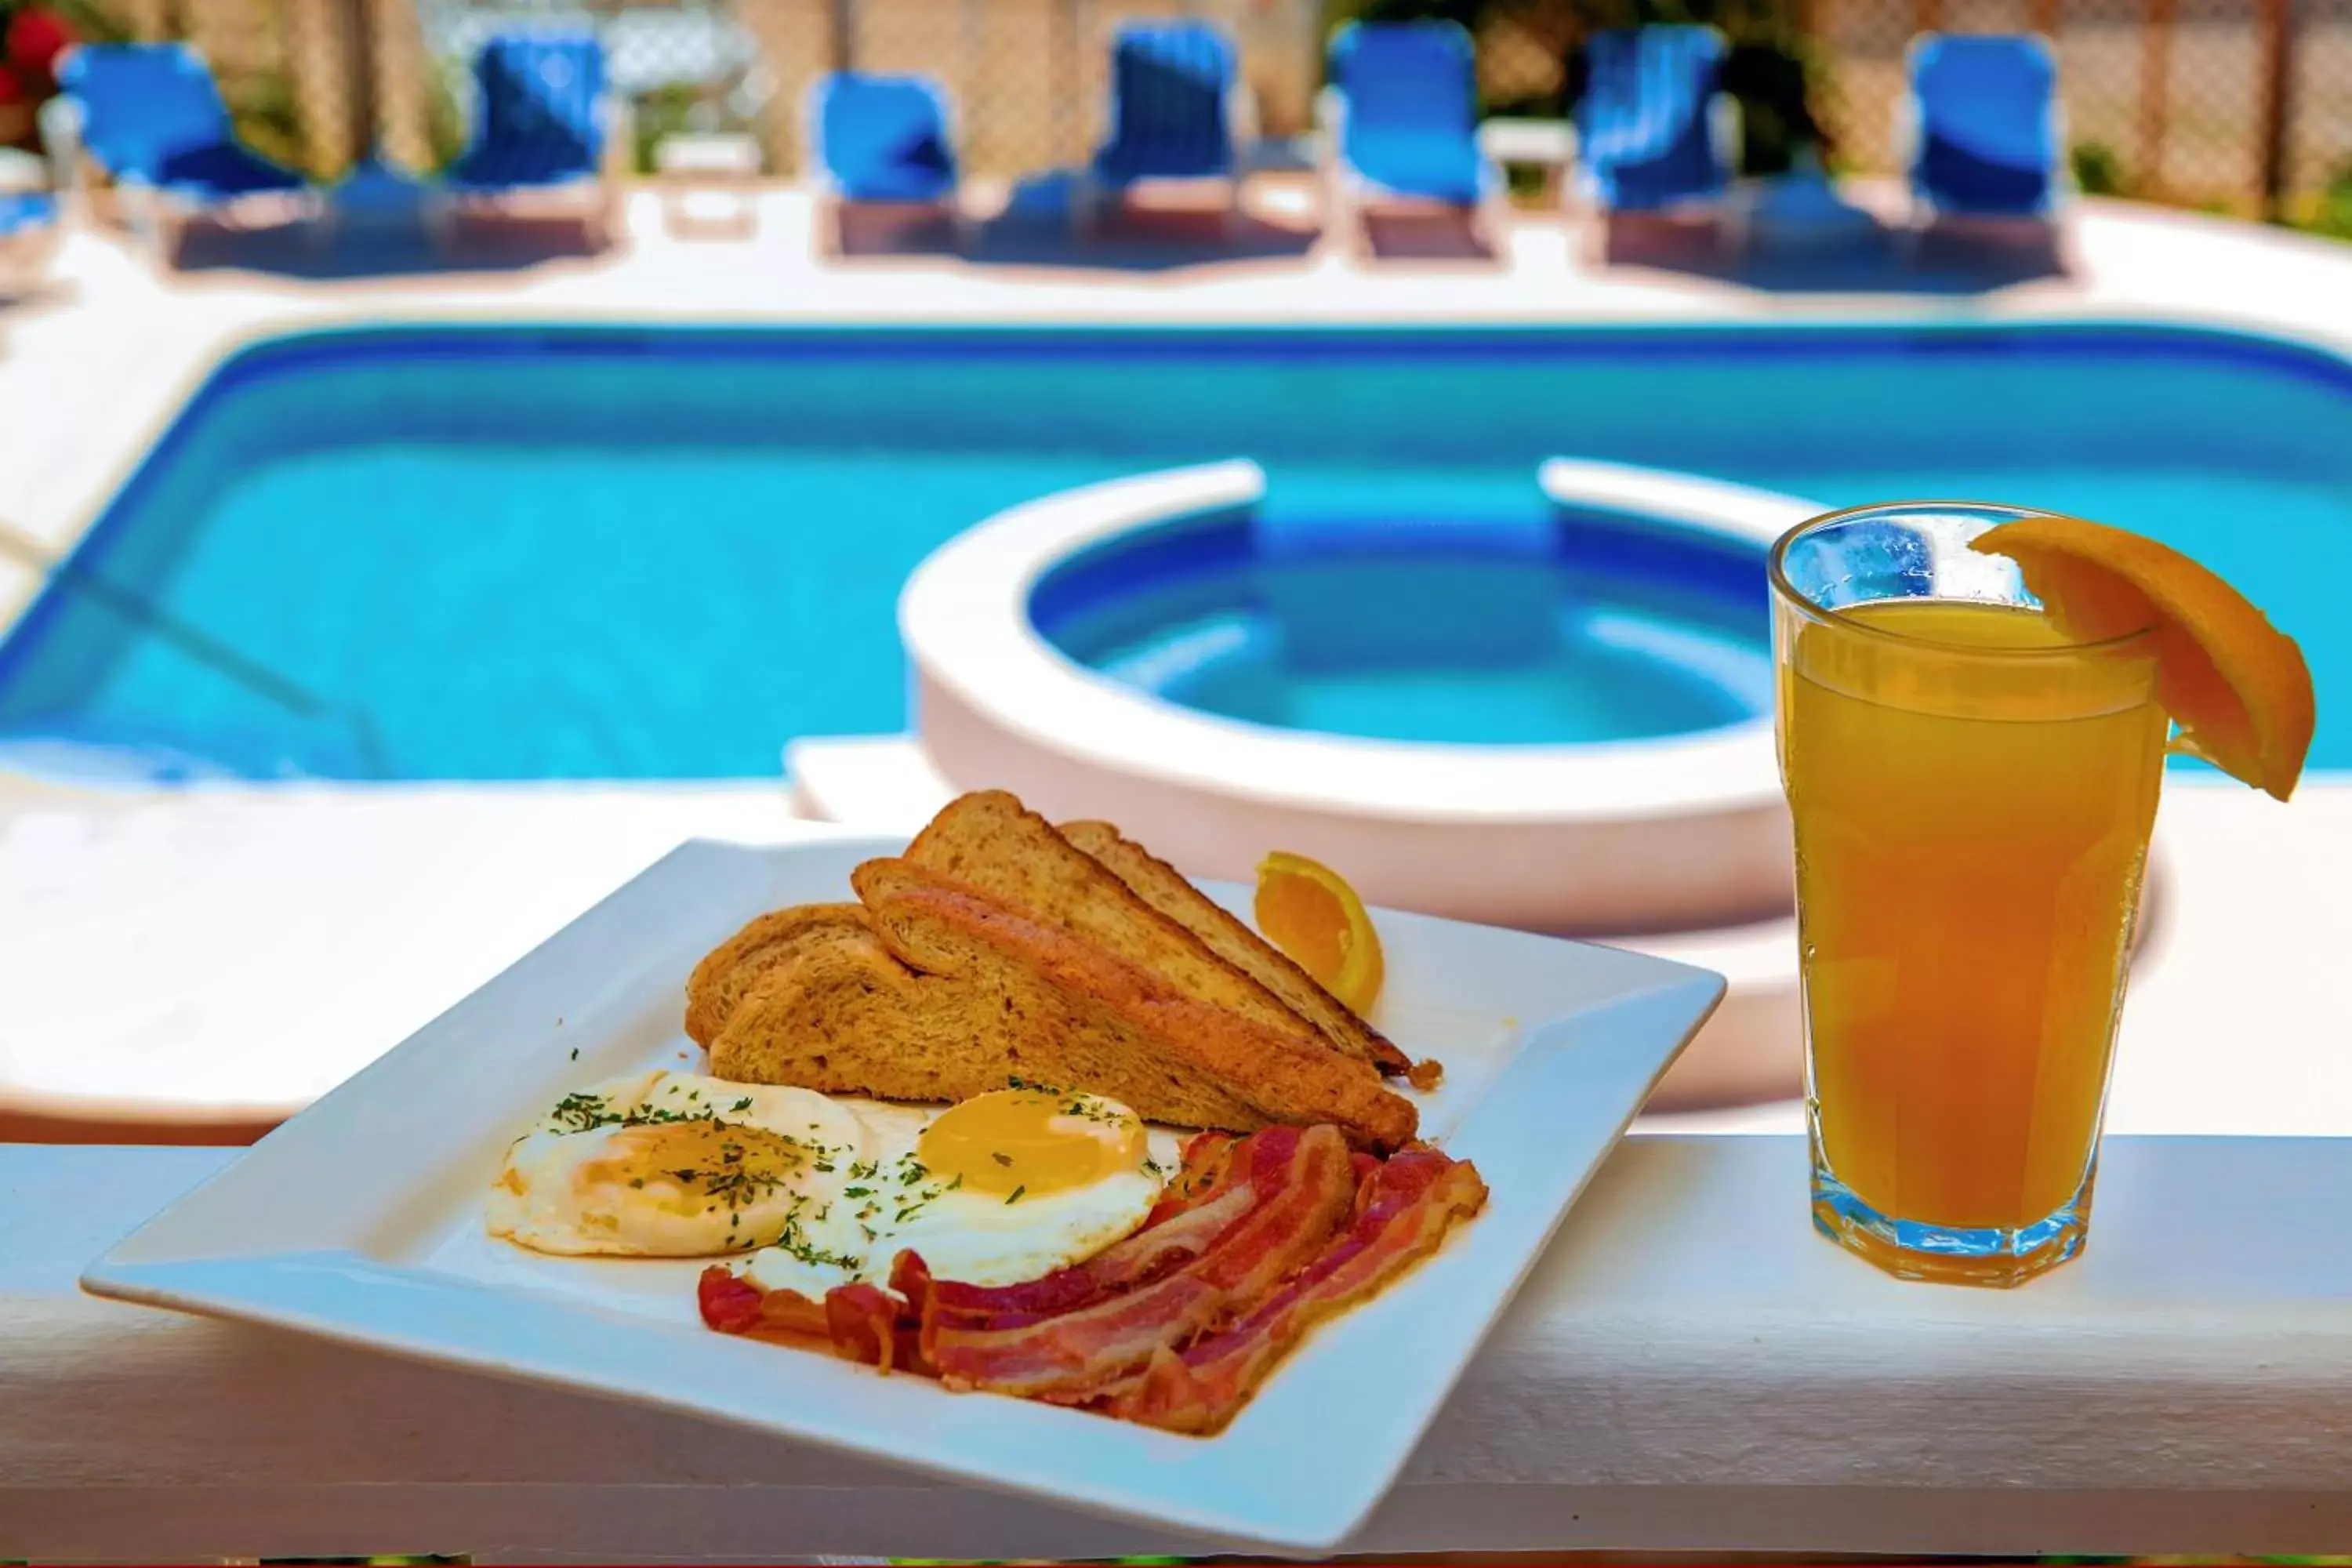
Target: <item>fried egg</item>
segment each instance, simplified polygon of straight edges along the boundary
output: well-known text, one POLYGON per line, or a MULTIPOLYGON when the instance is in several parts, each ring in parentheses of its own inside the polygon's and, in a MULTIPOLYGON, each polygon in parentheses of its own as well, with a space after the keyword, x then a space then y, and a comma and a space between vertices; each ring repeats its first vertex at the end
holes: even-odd
POLYGON ((1131 1109, 1099 1097, 1022 1087, 977 1096, 928 1120, 878 1129, 877 1154, 856 1168, 867 1173, 843 1189, 865 1254, 858 1268, 847 1272, 790 1240, 758 1253, 746 1274, 759 1287, 815 1295, 855 1278, 883 1282, 900 1250, 917 1251, 935 1277, 992 1287, 1025 1281, 1082 1260, 1139 1229, 1160 1196, 1166 1178, 1151 1155, 1145 1127, 1131 1109))
POLYGON ((842 1194, 869 1159, 871 1131, 856 1114, 818 1093, 793 1088, 743 1085, 691 1073, 656 1071, 605 1081, 566 1096, 508 1150, 492 1186, 487 1218, 489 1232, 542 1253, 699 1258, 782 1243, 809 1257, 848 1268, 863 1260, 866 1239, 842 1194))

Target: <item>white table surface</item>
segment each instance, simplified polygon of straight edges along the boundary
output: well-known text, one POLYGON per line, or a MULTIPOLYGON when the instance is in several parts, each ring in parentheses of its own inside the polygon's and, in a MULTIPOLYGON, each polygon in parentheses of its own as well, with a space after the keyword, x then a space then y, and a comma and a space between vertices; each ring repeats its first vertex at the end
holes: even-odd
POLYGON ((654 155, 657 172, 666 175, 720 175, 750 179, 760 174, 763 155, 757 137, 742 132, 687 132, 663 138, 656 144, 654 155))
POLYGON ((1578 145, 1575 127, 1568 121, 1499 117, 1482 121, 1477 132, 1480 149, 1488 159, 1496 162, 1565 166, 1574 162, 1578 145))
MULTIPOLYGON (((2112 1139, 2086 1257, 2015 1293, 1940 1289, 1890 1281, 1812 1236, 1803 1209, 1801 1143, 1772 1138, 1635 1138, 1602 1171, 1354 1552, 1582 1549, 1985 1553, 2322 1553, 2352 1538, 2352 1140, 2112 1139)), ((719 1427, 79 1295, 79 1266, 231 1156, 226 1151, 0 1146, 0 1557, 143 1559, 463 1551, 480 1560, 770 1558, 814 1553, 1063 1558, 1213 1548, 719 1427)))

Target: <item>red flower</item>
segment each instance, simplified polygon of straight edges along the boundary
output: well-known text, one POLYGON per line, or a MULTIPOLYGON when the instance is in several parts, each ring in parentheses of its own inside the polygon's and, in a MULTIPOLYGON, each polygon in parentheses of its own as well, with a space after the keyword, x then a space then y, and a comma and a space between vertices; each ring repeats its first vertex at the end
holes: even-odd
POLYGON ((43 78, 51 77, 57 57, 79 40, 69 26, 55 14, 37 6, 26 6, 16 13, 6 31, 5 53, 8 62, 26 73, 43 78))

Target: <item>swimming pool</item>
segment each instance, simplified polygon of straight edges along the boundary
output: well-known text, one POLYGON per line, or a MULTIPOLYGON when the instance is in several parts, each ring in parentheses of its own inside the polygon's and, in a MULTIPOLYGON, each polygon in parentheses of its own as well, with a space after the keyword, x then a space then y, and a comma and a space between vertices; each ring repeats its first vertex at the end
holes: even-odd
MULTIPOLYGON (((1007 504, 1137 469, 1249 455, 1269 472, 1265 519, 1396 516, 1522 523, 1541 514, 1535 467, 1559 453, 1707 474, 1843 504, 1896 496, 1963 495, 2076 511, 2162 537, 2213 564, 2304 643, 2323 687, 2352 665, 2352 619, 2329 612, 2352 571, 2352 366, 2316 351, 2233 334, 2140 324, 1311 330, 384 328, 308 334, 256 344, 216 372, 93 527, 72 565, 326 702, 331 713, 264 694, 96 596, 52 585, 0 647, 0 733, 172 750, 236 773, 473 779, 772 776, 786 739, 904 728, 907 679, 892 621, 898 587, 923 554, 1007 504)), ((2352 766, 2352 725, 2324 707, 2313 765, 2352 766)))

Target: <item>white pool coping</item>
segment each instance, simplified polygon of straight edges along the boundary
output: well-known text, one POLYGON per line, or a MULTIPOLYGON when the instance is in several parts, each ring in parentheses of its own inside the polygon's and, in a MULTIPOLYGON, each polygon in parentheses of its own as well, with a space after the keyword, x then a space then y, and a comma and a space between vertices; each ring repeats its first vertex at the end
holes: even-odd
MULTIPOLYGON (((1266 474, 1244 459, 1136 475, 1050 495, 988 518, 938 549, 911 574, 899 600, 898 630, 916 683, 918 727, 932 764, 963 787, 1003 784, 1048 811, 1102 814, 1197 874, 1247 878, 1269 843, 1341 865, 1369 900, 1462 918, 1555 930, 1664 929, 1713 923, 1783 906, 1790 894, 1789 844, 1769 718, 1694 733, 1629 742, 1482 748, 1287 731, 1226 719, 1162 700, 1076 664, 1041 636, 1029 613, 1033 594, 1053 572, 1096 548, 1251 516, 1266 495, 1266 474)), ((1630 467, 1555 459, 1529 482, 1556 506, 1645 530, 1763 549, 1784 530, 1826 509, 1796 498, 1630 467)))
MULTIPOLYGON (((1336 806, 1370 816, 1487 824, 1547 824, 1740 810, 1778 795, 1769 722, 1756 720, 1721 730, 1638 742, 1481 749, 1292 732, 1223 720, 1154 699, 1074 663, 1037 633, 1027 612, 1032 593, 1052 570, 1097 544, 1253 509, 1265 495, 1266 477, 1256 462, 1241 460, 1144 474, 1047 496, 985 520, 937 550, 911 575, 899 601, 898 633, 922 679, 950 689, 996 722, 1079 760, 1222 795, 1305 809, 1336 806)), ((1669 476, 1608 465, 1613 488, 1580 489, 1589 466, 1558 461, 1544 469, 1545 492, 1559 501, 1604 500, 1647 521, 1680 500, 1690 527, 1706 530, 1714 491, 1738 489, 1669 476)), ((1790 526, 1825 509, 1747 491, 1740 521, 1772 516, 1790 526)), ((1776 538, 1726 523, 1723 533, 1749 540, 1776 538)))
MULTIPOLYGON (((666 236, 656 192, 631 198, 620 252, 500 273, 313 282, 235 270, 159 277, 114 237, 79 226, 68 232, 47 294, 0 310, 0 517, 59 553, 73 546, 188 395, 235 348, 284 331, 364 323, 505 321, 1339 324, 1795 321, 2145 321, 2250 330, 2352 353, 2352 247, 2197 215, 2095 199, 2080 203, 2071 237, 2075 275, 1969 295, 1777 294, 1652 268, 1589 266, 1570 222, 1534 214, 1508 225, 1495 262, 1359 262, 1336 251, 1156 271, 1076 266, 972 266, 929 257, 820 264, 801 193, 767 188, 751 237, 714 243, 666 236)), ((134 1081, 194 1016, 211 1039, 244 1042, 269 1098, 360 1065, 455 994, 679 837, 791 827, 783 780, 690 786, 246 786, 100 795, 0 776, 0 887, 47 886, 50 900, 0 900, 0 912, 45 935, 0 989, 0 1113, 23 1063, 83 1056, 113 1081, 134 1081), (100 994, 142 985, 148 1014, 101 1027, 61 1021, 58 998, 100 994), (332 1014, 278 1005, 267 983, 273 947, 299 961, 332 1014), (215 974, 216 985, 136 966, 164 948, 175 975, 215 974), (388 977, 394 966, 433 977, 411 994, 388 977)), ((2352 1132, 2352 1057, 2334 1047, 2344 1016, 2339 956, 2352 942, 2352 782, 2320 775, 2286 808, 2242 791, 2175 783, 2158 831, 2181 872, 2179 910, 2135 979, 2110 1118, 2117 1130, 2178 1132, 2352 1132)), ((39 588, 38 575, 0 558, 0 624, 39 588)), ((1277 222, 1308 207, 1312 194, 1267 186, 1260 208, 1277 222)), ((1785 1125, 1783 1105, 1733 1121, 1785 1125)))

